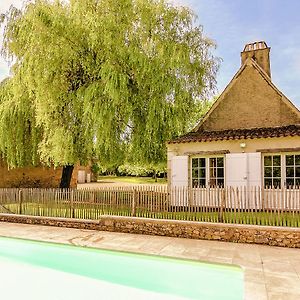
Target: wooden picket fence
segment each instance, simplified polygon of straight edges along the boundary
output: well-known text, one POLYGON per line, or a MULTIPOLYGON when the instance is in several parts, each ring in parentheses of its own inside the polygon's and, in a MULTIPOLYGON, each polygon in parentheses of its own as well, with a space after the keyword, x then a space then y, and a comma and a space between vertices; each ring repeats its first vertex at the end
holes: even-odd
POLYGON ((230 187, 220 188, 216 187, 198 188, 176 187, 169 189, 165 186, 147 186, 105 187, 97 189, 0 189, 0 213, 6 213, 55 217, 66 217, 84 219, 98 219, 103 215, 111 215, 183 220, 210 222, 220 222, 240 224, 246 224, 300 227, 300 187, 286 188, 269 188, 265 189, 258 187, 230 187))

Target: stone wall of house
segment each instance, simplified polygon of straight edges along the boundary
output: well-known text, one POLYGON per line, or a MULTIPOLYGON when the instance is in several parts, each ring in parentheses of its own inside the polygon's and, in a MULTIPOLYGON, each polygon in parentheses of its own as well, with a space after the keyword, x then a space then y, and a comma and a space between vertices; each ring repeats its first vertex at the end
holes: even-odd
POLYGON ((250 64, 240 74, 230 85, 231 87, 224 96, 222 100, 204 123, 202 124, 201 129, 210 131, 215 130, 235 129, 244 128, 267 127, 282 126, 300 123, 300 115, 288 105, 281 100, 283 96, 277 93, 258 71, 250 64))
POLYGON ((30 224, 37 224, 62 227, 97 230, 116 232, 141 234, 162 236, 186 238, 211 240, 241 243, 257 244, 296 248, 300 248, 300 228, 277 227, 265 226, 242 225, 198 222, 167 220, 111 216, 104 216, 99 220, 85 220, 61 218, 37 217, 16 215, 0 214, 0 221, 30 224))
MULTIPOLYGON (((18 187, 37 188, 54 188, 59 187, 61 177, 62 169, 61 167, 57 168, 51 167, 42 167, 44 166, 22 168, 8 169, 8 166, 2 161, 0 164, 0 188, 14 188, 18 187)), ((78 167, 76 166, 74 169, 72 178, 71 183, 71 187, 76 187, 77 183, 77 178, 78 170, 77 172, 78 167)))

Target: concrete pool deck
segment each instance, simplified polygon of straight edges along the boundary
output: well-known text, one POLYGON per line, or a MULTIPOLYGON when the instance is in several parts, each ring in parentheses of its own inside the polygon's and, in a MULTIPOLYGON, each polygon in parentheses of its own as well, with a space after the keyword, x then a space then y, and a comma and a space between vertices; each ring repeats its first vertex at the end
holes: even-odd
POLYGON ((240 244, 222 242, 186 239, 121 233, 87 230, 31 225, 17 224, 0 222, 0 236, 24 238, 41 241, 55 242, 76 245, 106 249, 129 251, 138 253, 151 254, 213 262, 217 263, 234 264, 239 265, 244 268, 245 280, 245 300, 253 299, 257 300, 270 299, 282 299, 287 300, 300 299, 300 249, 293 249, 258 245, 240 244))

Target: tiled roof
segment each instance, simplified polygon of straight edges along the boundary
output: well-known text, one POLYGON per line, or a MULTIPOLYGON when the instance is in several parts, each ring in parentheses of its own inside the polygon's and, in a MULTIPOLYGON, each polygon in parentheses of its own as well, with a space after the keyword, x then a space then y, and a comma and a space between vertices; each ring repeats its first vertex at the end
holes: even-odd
POLYGON ((172 140, 168 142, 169 144, 180 143, 199 142, 203 142, 223 140, 234 140, 247 139, 268 138, 277 137, 296 136, 300 136, 300 124, 295 124, 297 125, 293 125, 278 127, 259 128, 243 129, 233 129, 218 131, 203 131, 191 132, 172 140))

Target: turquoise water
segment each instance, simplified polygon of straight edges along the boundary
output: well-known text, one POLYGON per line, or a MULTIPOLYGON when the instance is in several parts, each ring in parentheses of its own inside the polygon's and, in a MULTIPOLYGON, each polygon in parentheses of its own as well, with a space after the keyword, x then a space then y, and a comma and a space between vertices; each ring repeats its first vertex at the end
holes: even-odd
MULTIPOLYGON (((207 263, 189 260, 177 259, 155 256, 135 254, 124 252, 95 249, 66 245, 0 237, 0 257, 22 264, 24 263, 31 266, 46 268, 63 272, 67 275, 74 274, 100 281, 114 284, 120 286, 133 288, 145 291, 153 292, 167 296, 181 297, 185 299, 228 299, 232 300, 239 299, 243 299, 243 272, 239 267, 207 263)), ((1 259, 0 261, 0 271, 1 269, 1 259)))

